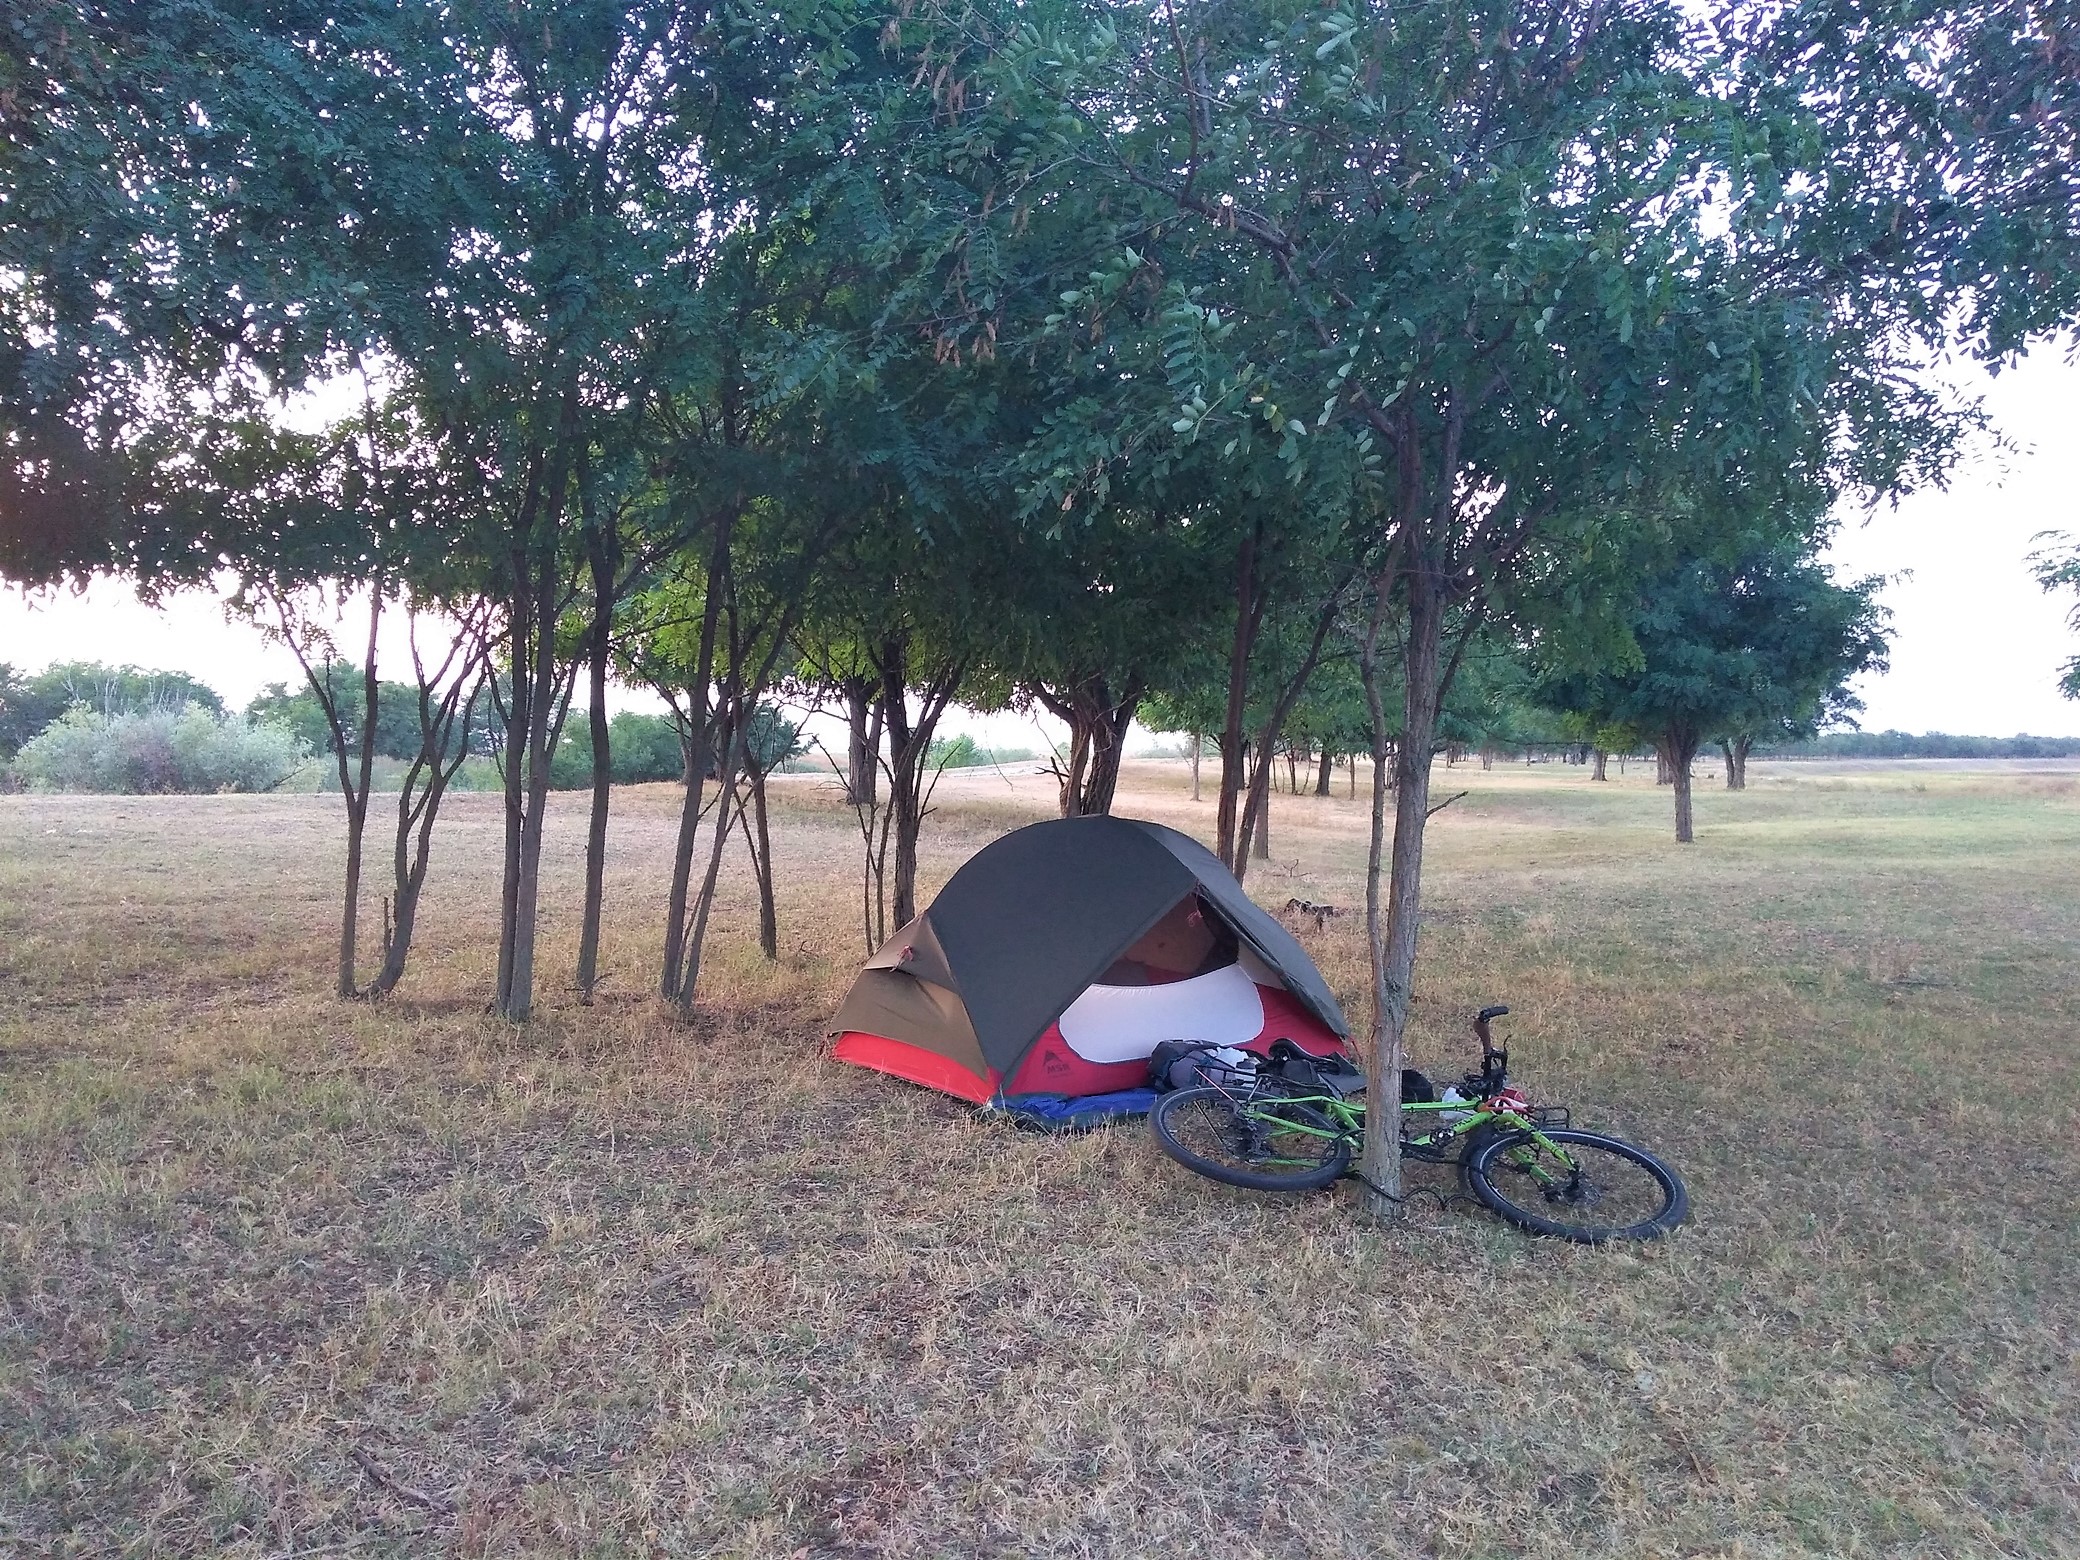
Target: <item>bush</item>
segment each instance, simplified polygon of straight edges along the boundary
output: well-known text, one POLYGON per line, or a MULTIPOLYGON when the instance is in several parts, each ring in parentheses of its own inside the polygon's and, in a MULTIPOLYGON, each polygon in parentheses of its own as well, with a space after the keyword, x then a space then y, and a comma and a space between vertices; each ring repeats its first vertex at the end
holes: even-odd
POLYGON ((41 790, 109 793, 177 793, 262 792, 275 790, 307 760, 309 748, 286 727, 218 716, 192 703, 178 713, 157 711, 109 716, 75 707, 22 747, 13 767, 22 780, 41 790))
MULTIPOLYGON (((611 781, 618 785, 681 779, 685 765, 678 730, 668 717, 623 711, 611 717, 608 725, 611 781)), ((567 719, 551 763, 551 787, 558 789, 589 789, 592 783, 593 751, 588 711, 574 708, 567 719)))

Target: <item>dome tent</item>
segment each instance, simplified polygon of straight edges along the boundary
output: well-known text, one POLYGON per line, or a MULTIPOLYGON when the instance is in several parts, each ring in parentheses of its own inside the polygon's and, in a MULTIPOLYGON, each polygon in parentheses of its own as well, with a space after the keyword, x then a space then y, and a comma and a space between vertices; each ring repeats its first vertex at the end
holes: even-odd
POLYGON ((1341 1010, 1307 954, 1284 927, 1254 903, 1213 853, 1179 831, 1148 821, 1100 816, 1038 822, 995 840, 961 867, 930 906, 867 960, 832 1021, 838 1058, 982 1103, 1041 1093, 1082 1096, 1133 1087, 1145 1079, 1147 1054, 1165 1039, 1200 1039, 1262 1052, 1281 1037, 1316 1055, 1339 1053, 1349 1030, 1341 1010))

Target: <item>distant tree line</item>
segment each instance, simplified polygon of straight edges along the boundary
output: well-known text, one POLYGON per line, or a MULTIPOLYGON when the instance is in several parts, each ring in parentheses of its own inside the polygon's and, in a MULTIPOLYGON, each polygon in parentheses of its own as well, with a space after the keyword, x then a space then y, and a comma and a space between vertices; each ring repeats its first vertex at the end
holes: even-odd
POLYGON ((1959 736, 1936 732, 1916 734, 1887 730, 1879 732, 1847 731, 1823 733, 1809 740, 1758 748, 1757 753, 1771 758, 1934 759, 2047 759, 2080 758, 2080 738, 2056 738, 2022 735, 2006 738, 1959 736))
MULTIPOLYGON (((691 1009, 728 841, 752 853, 765 952, 777 952, 763 788, 774 700, 844 720, 843 786, 859 822, 861 940, 874 943, 915 915, 918 851, 950 707, 1050 711, 1069 731, 1053 761, 1063 813, 1107 812, 1137 712, 1210 748, 1214 849, 1239 876, 1267 847, 1273 782, 1354 752, 1372 760, 1367 906, 1374 1089, 1398 1075, 1413 982, 1433 756, 1495 740, 1511 707, 1653 740, 1675 770, 1688 835, 1688 759, 1717 738, 1730 756, 1816 728, 1883 643, 1867 594, 1816 566, 1835 514, 1941 478, 1973 421, 1915 377, 1936 349, 2001 361, 2080 318, 2074 36, 2061 10, 2006 3, 1703 5, 1647 0, 1163 4, 785 5, 741 16, 699 0, 45 3, 8 14, 0 44, 0 573, 36 584, 120 573, 148 591, 232 575, 240 608, 301 661, 343 801, 340 994, 383 995, 402 977, 442 796, 489 733, 500 761, 504 831, 493 1008, 517 1023, 534 1011, 544 809, 572 718, 588 732, 592 795, 574 989, 597 984, 617 681, 665 700, 680 744, 681 824, 660 874, 659 997, 691 1009), (400 751, 383 948, 372 977, 356 943, 370 799, 383 746, 400 751), (317 384, 354 403, 328 428, 291 431, 283 399, 317 384), (410 664, 377 664, 380 627, 402 617, 410 664)), ((1391 1132, 1366 1150, 1382 1211, 1399 1185, 1391 1132)))

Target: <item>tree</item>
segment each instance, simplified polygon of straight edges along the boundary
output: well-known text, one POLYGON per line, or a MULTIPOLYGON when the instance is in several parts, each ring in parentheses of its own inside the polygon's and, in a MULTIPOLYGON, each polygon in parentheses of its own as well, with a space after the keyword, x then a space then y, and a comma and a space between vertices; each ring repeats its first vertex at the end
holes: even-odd
POLYGON ((1643 584, 1629 619, 1630 653, 1620 662, 1593 673, 1558 677, 1546 689, 1547 700, 1598 725, 1648 732, 1667 764, 1674 786, 1676 839, 1683 844, 1694 841, 1691 768, 1702 742, 1726 732, 1736 776, 1758 737, 1796 741, 1854 707, 1845 685, 1852 676, 1884 666, 1884 614, 1874 601, 1875 579, 1844 587, 1833 584, 1803 539, 1751 544, 1729 564, 1707 559, 1682 559, 1643 584))
MULTIPOLYGON (((274 721, 289 727, 316 753, 333 753, 335 738, 320 697, 307 686, 292 691, 287 683, 270 683, 248 703, 245 712, 250 719, 274 721)), ((407 760, 418 753, 420 733, 411 707, 417 691, 409 684, 382 680, 379 691, 374 751, 384 758, 407 760)), ((338 708, 351 755, 363 716, 360 668, 347 660, 334 660, 314 668, 315 678, 338 708)))
POLYGON ((737 808, 759 895, 759 935, 761 950, 768 962, 778 959, 778 937, 775 883, 765 781, 773 771, 805 750, 799 726, 786 720, 775 706, 761 703, 753 715, 744 742, 743 768, 749 799, 749 811, 740 803, 737 808))
POLYGON ((57 663, 32 677, 0 662, 0 760, 8 759, 70 709, 83 708, 105 717, 153 713, 176 714, 191 704, 220 717, 225 709, 217 692, 184 673, 111 666, 92 662, 57 663))
POLYGON ((1079 525, 1051 534, 1019 527, 1004 538, 1011 566, 990 573, 1006 590, 979 610, 985 622, 998 628, 979 673, 970 679, 969 701, 979 707, 1043 708, 1069 727, 1068 750, 1053 757, 1062 817, 1110 813, 1128 732, 1144 697, 1173 680, 1190 657, 1207 646, 1206 624, 1220 611, 1222 580, 1210 563, 1207 532, 1177 516, 1133 509, 1116 493, 1114 501, 1079 525))
MULTIPOLYGON (((1630 500, 1685 469, 1808 472, 1856 458, 1875 479, 1915 444, 1939 467, 1944 441, 1898 436, 1922 405, 1897 394, 1900 350, 1866 314, 1845 325, 1770 274, 1801 196, 1779 182, 1807 122, 1744 119, 1737 64, 1673 5, 1577 0, 1528 14, 1506 4, 1414 8, 1260 3, 1153 7, 1087 22, 1072 10, 1015 30, 996 49, 991 85, 1023 106, 1031 149, 1007 202, 1021 211, 1064 178, 1097 184, 1151 236, 1136 268, 1189 264, 1196 286, 1176 302, 1222 328, 1166 360, 1180 433, 1243 457, 1269 440, 1299 480, 1350 461, 1364 473, 1351 508, 1354 557, 1372 574, 1369 640, 1399 649, 1403 706, 1393 768, 1375 776, 1383 858, 1386 794, 1395 797, 1389 885, 1370 920, 1374 963, 1373 1088, 1385 1097, 1398 1070, 1411 990, 1432 740, 1463 641, 1492 609, 1513 613, 1547 563, 1641 511, 1630 500)), ((1376 1134, 1365 1163, 1383 1209, 1397 1187, 1393 1135, 1376 1134)))

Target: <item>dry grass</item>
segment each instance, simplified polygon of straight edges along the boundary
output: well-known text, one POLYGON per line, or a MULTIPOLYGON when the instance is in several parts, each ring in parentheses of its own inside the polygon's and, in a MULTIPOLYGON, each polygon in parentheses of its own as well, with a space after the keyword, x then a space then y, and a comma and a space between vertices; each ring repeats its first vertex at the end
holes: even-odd
MULTIPOLYGON (((1460 769, 1445 779, 1474 793, 1437 820, 1417 1060, 1456 1071, 1470 1007, 1506 999, 1523 1079, 1668 1153, 1692 1182, 1696 1222, 1661 1248, 1597 1253, 1529 1240, 1459 1207, 1384 1233, 1360 1227, 1345 1195, 1275 1203, 1189 1178, 1137 1131, 1039 1139, 823 1057, 819 1030, 858 956, 852 824, 810 781, 781 787, 783 963, 759 962, 741 873, 720 916, 708 1015, 676 1027, 647 1000, 671 796, 639 789, 618 801, 607 1000, 582 1011, 557 992, 525 1033, 485 1020, 498 841, 494 797, 457 797, 407 994, 377 1010, 326 999, 338 830, 328 799, 0 799, 0 1552, 12 1554, 1315 1555, 2080 1553, 2080 1370, 2074 1252, 2080 958, 2080 801, 2071 774, 1759 767, 1745 796, 1701 792, 1699 844, 1672 845, 1665 798, 1637 773, 1597 787, 1578 769, 1460 769)), ((1357 902, 1363 803, 1279 798, 1259 897, 1357 902)), ((949 776, 927 842, 928 889, 985 840, 1046 807, 1047 782, 949 776)), ((574 800, 552 816, 545 970, 570 969, 582 822, 574 800)), ((1130 772, 1121 809, 1206 827, 1174 764, 1130 772)), ((1364 972, 1355 924, 1305 934, 1354 1008, 1364 972)))

